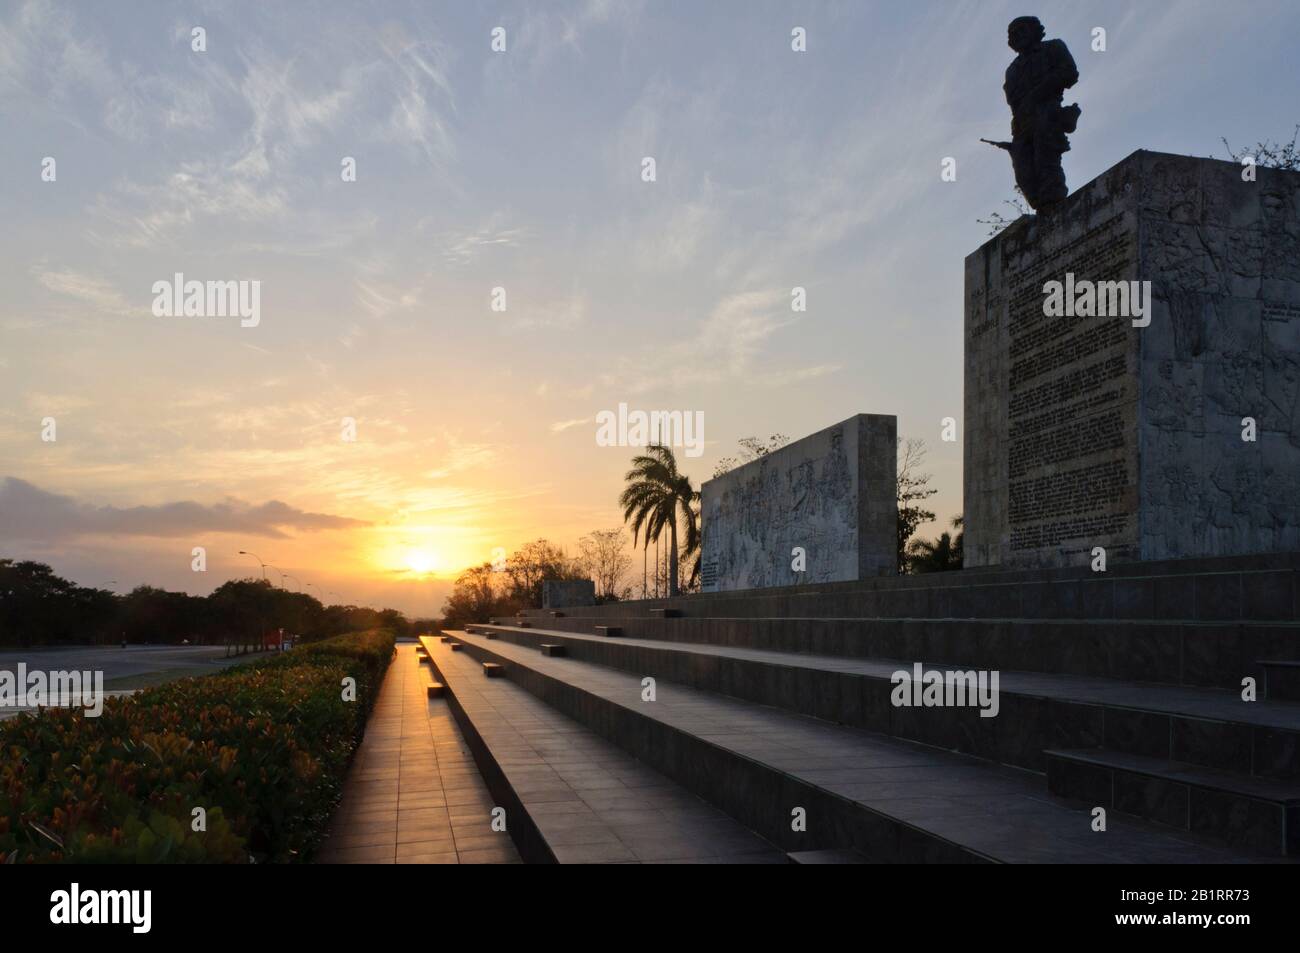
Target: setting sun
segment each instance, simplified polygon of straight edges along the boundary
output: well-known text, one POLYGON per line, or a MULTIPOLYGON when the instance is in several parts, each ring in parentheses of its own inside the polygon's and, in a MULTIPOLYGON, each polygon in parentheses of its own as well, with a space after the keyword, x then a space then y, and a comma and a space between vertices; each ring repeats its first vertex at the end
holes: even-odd
POLYGON ((412 572, 419 574, 425 574, 433 571, 439 565, 435 554, 426 550, 413 550, 408 553, 406 558, 407 566, 412 572))

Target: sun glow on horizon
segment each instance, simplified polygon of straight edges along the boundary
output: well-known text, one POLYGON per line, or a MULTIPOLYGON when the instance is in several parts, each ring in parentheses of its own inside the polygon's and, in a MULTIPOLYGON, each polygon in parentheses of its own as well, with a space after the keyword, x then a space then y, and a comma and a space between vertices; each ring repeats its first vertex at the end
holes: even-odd
POLYGON ((409 571, 418 575, 426 575, 433 572, 440 567, 440 561, 437 554, 431 550, 425 549, 414 549, 407 552, 405 558, 406 566, 409 571))

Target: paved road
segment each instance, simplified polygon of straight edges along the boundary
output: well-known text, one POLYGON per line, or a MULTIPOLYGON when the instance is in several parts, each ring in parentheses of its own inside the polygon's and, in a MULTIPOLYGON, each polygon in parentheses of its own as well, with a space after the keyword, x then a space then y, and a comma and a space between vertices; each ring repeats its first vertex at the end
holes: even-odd
POLYGON ((118 646, 75 646, 71 647, 19 649, 7 648, 0 649, 0 670, 16 671, 18 662, 25 662, 29 670, 82 670, 103 671, 105 682, 126 676, 200 666, 209 666, 215 671, 241 659, 225 659, 225 646, 128 646, 125 650, 118 646))
MULTIPOLYGON (((155 684, 171 673, 176 677, 206 674, 257 656, 225 657, 225 646, 128 646, 125 650, 119 646, 82 646, 22 649, 0 648, 0 671, 16 672, 19 663, 26 663, 28 671, 81 671, 102 672, 105 685, 111 689, 131 689, 133 679, 141 678, 141 683, 155 684)), ((24 709, 0 708, 0 719, 11 717, 24 709)))

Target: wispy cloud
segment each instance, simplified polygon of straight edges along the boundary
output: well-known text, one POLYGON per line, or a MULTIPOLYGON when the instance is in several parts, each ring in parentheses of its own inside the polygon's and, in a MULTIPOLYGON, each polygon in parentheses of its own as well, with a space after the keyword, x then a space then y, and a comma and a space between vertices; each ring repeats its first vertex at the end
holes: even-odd
POLYGON ((149 313, 146 304, 133 305, 107 280, 68 269, 56 270, 37 265, 32 268, 32 275, 48 290, 89 303, 98 313, 134 317, 149 313))
POLYGON ((550 429, 552 433, 561 433, 567 430, 592 422, 593 417, 585 417, 555 422, 550 425, 550 429))

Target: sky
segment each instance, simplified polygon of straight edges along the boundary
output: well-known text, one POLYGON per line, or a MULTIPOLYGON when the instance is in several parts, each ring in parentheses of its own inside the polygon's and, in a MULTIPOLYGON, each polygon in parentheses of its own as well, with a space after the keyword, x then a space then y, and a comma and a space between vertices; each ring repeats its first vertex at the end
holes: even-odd
POLYGON ((1139 148, 1225 158, 1225 146, 1289 138, 1297 121, 1294 52, 1300 9, 1294 2, 996 2, 720 2, 374 3, 67 2, 0 2, 0 460, 0 557, 40 559, 79 583, 124 591, 143 583, 198 593, 261 570, 246 550, 329 599, 436 614, 458 570, 542 536, 573 551, 583 533, 622 524, 617 499, 633 449, 598 444, 596 415, 619 407, 702 413, 704 453, 678 459, 698 485, 744 436, 804 436, 859 412, 897 414, 900 435, 926 440, 939 520, 920 529, 934 536, 961 507, 962 442, 941 441, 942 419, 962 420, 962 260, 988 238, 985 220, 1013 195, 1009 161, 978 138, 1007 138, 1005 24, 1029 11, 1072 48, 1082 79, 1067 96, 1084 110, 1064 167, 1073 190, 1139 148), (258 282, 258 317, 155 314, 155 283, 185 280, 258 282), (792 311, 792 288, 806 288, 806 311, 792 311), (939 175, 946 157, 957 160, 955 182, 939 175), (1105 29, 1106 50, 1091 50, 1094 27, 1105 29), (806 51, 791 49, 794 28, 805 30, 806 51), (194 571, 194 546, 206 551, 206 571, 194 571))

